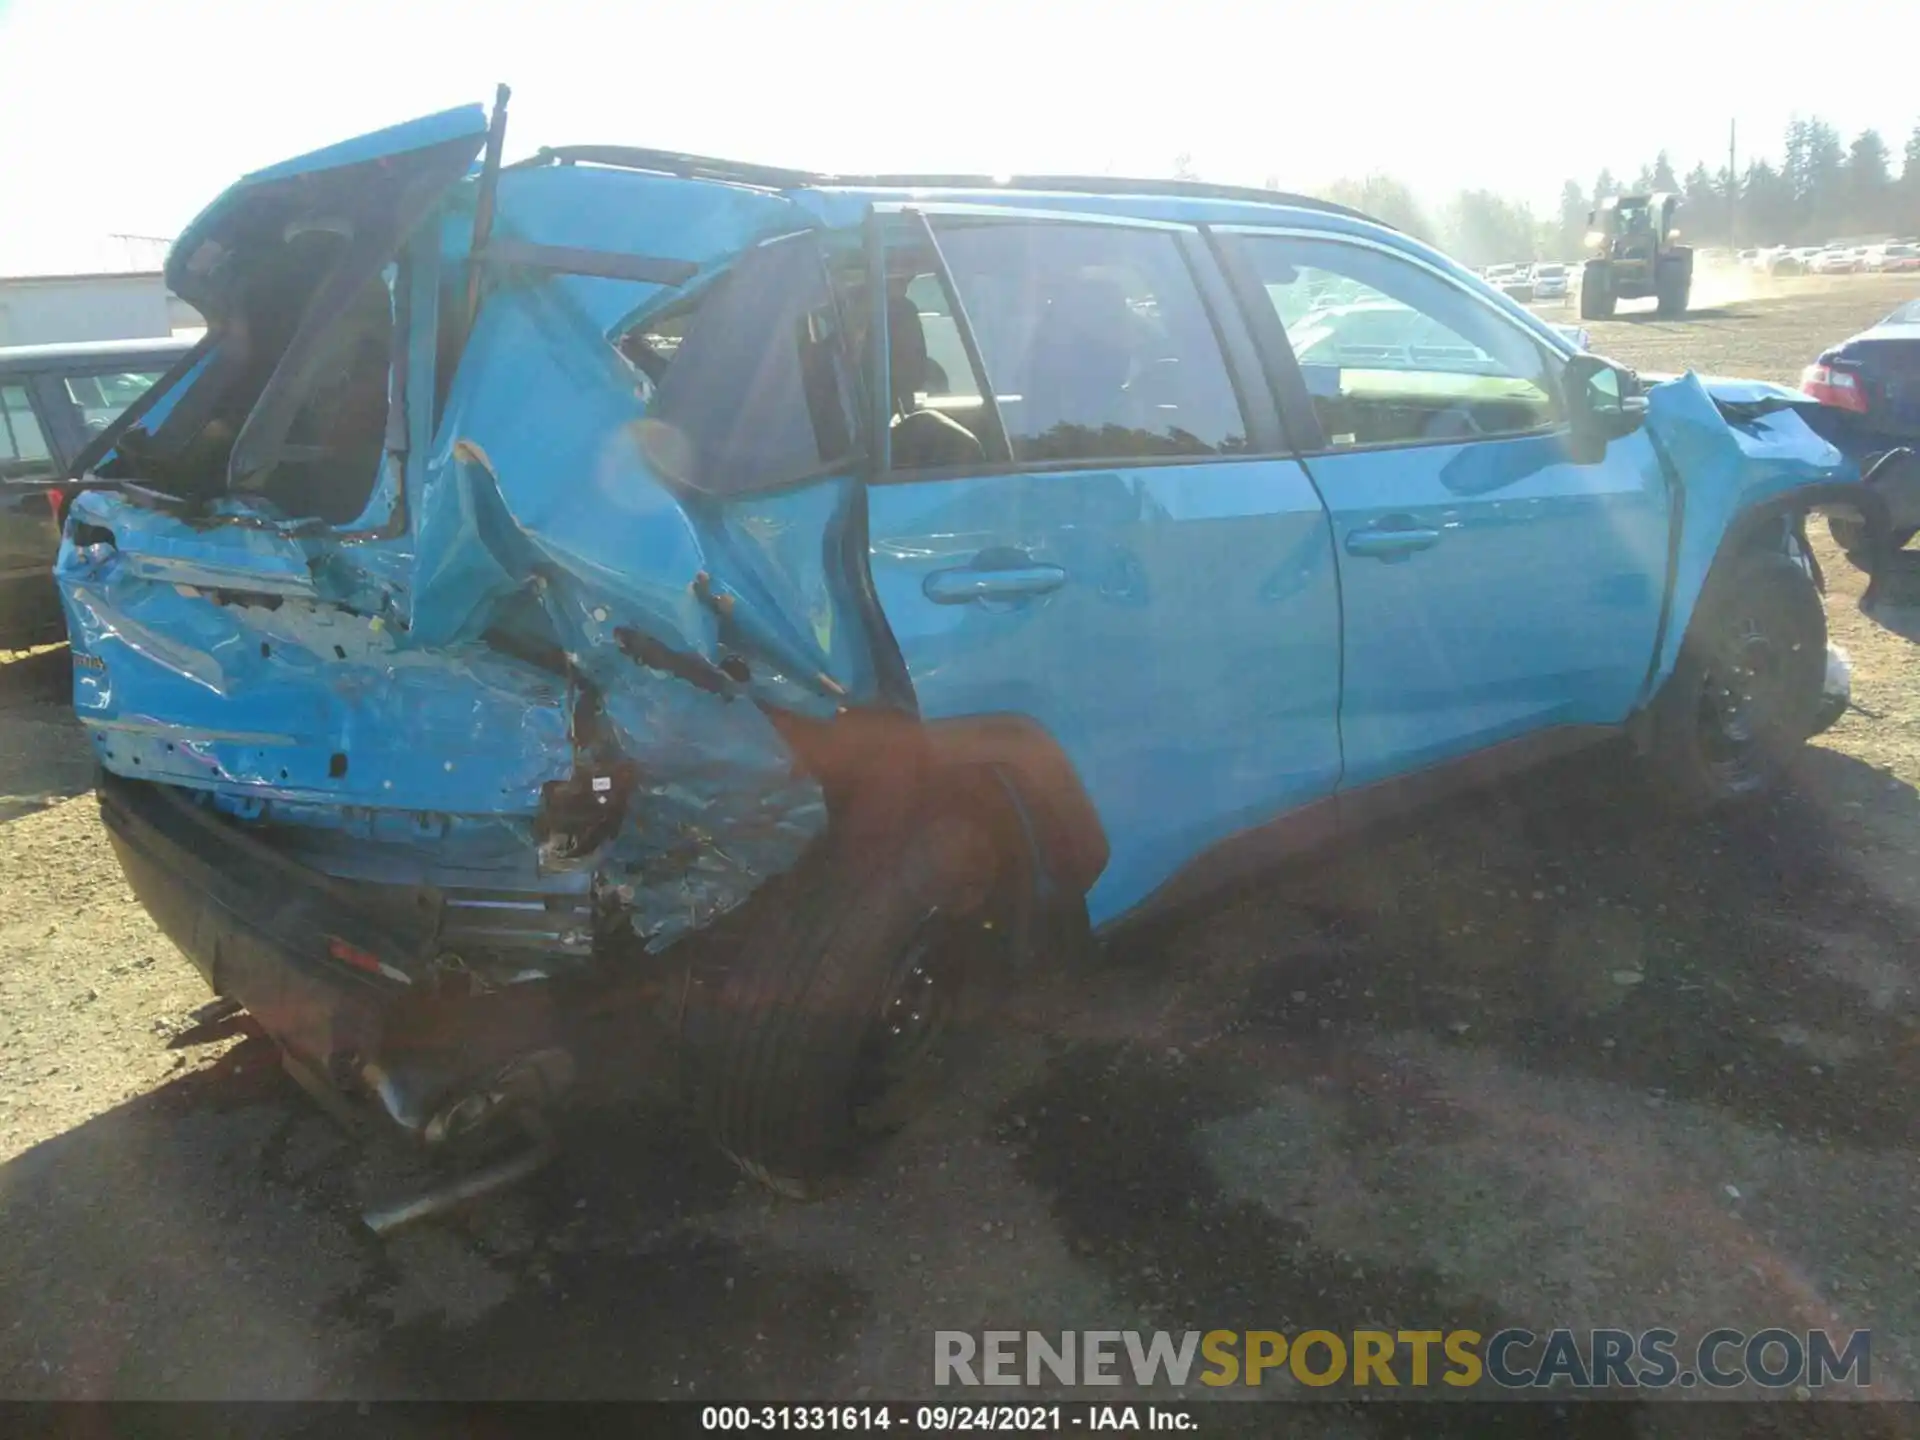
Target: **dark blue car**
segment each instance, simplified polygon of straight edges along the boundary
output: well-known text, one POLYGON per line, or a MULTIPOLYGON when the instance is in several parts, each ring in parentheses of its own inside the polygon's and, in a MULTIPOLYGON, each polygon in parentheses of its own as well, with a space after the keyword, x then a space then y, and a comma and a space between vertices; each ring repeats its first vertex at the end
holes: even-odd
POLYGON ((820 175, 602 145, 548 151, 504 168, 478 106, 383 131, 243 178, 175 246, 168 283, 209 319, 208 343, 97 446, 59 556, 79 711, 103 771, 102 811, 134 890, 217 992, 247 1006, 311 1087, 370 1098, 411 1133, 447 1149, 554 1102, 594 1033, 677 1045, 689 1099, 749 1174, 793 1192, 902 1120, 1010 976, 1305 848, 1366 832, 1438 797, 1588 746, 1638 746, 1669 802, 1698 807, 1762 793, 1819 720, 1827 650, 1822 598, 1797 550, 1798 520, 1812 503, 1885 509, 1788 399, 1681 379, 1644 388, 1426 245, 1343 208, 1263 191, 1106 179, 820 175))
MULTIPOLYGON (((1801 389, 1830 409, 1816 425, 1865 467, 1894 449, 1920 446, 1920 298, 1901 305, 1874 326, 1824 351, 1803 373, 1801 389)), ((1920 529, 1920 462, 1901 456, 1896 464, 1880 470, 1877 482, 1889 504, 1892 547, 1905 546, 1920 529)), ((1858 520, 1835 516, 1829 523, 1836 540, 1858 558, 1865 542, 1858 520)))

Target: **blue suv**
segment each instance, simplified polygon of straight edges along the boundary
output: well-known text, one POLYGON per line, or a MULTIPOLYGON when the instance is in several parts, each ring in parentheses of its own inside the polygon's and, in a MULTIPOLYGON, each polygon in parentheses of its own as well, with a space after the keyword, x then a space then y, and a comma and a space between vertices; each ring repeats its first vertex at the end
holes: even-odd
POLYGON ((102 766, 102 811, 132 887, 217 993, 249 1009, 308 1085, 363 1097, 448 1154, 552 1105, 573 1080, 592 1026, 662 1020, 689 1098, 744 1170, 783 1191, 802 1191, 911 1113, 1010 975, 1287 855, 1383 824, 1438 796, 1598 742, 1637 745, 1671 801, 1702 805, 1761 792, 1818 722, 1827 652, 1822 600, 1800 534, 1810 504, 1852 506, 1878 534, 1885 506, 1777 386, 1682 379, 1645 387, 1421 243, 1341 207, 1270 192, 1104 178, 834 177, 597 145, 500 164, 502 105, 441 113, 245 176, 177 242, 167 278, 210 322, 206 341, 92 447, 57 565, 73 646, 75 703, 102 766))

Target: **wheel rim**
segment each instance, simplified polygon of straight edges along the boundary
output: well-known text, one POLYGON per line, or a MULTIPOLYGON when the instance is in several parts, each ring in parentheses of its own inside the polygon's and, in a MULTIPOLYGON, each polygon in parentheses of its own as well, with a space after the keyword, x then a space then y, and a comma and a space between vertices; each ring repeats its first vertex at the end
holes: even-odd
POLYGON ((1698 719, 1701 749, 1711 770, 1732 787, 1750 784, 1762 776, 1762 756, 1781 720, 1787 667, 1777 646, 1754 618, 1746 617, 1733 627, 1706 668, 1702 681, 1698 719))
POLYGON ((970 981, 1004 954, 1012 941, 1012 926, 986 883, 944 903, 929 905, 917 919, 902 946, 863 1040, 851 1092, 853 1120, 862 1130, 885 1130, 903 1121, 940 1068, 943 1043, 966 1013, 970 981))

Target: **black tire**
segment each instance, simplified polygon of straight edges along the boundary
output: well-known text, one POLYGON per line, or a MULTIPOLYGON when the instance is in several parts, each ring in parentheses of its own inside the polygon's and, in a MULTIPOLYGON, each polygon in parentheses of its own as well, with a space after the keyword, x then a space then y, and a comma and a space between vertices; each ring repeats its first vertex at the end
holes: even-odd
POLYGON ((870 1142, 903 1126, 923 1108, 962 1061, 980 1019, 1019 960, 1030 930, 1031 887, 996 813, 948 807, 918 822, 882 852, 824 848, 751 902, 758 908, 732 954, 691 974, 683 1024, 683 1082, 689 1099, 719 1145, 749 1177, 783 1195, 800 1200, 821 1192, 870 1142))
POLYGON ((1826 670, 1827 638, 1824 608, 1812 576, 1785 553, 1754 551, 1716 566, 1701 596, 1675 668, 1654 707, 1650 757, 1659 799, 1672 810, 1688 813, 1765 794, 1773 788, 1786 764, 1819 726, 1826 670))
POLYGON ((1689 305, 1691 276, 1690 267, 1682 262, 1662 262, 1657 265, 1655 279, 1656 307, 1658 315, 1670 317, 1685 315, 1689 305))
MULTIPOLYGON (((1867 552, 1867 532, 1863 521, 1851 515, 1833 514, 1828 517, 1829 533, 1855 567, 1865 571, 1871 558, 1867 552)), ((1909 528, 1894 530, 1889 537, 1889 549, 1896 551, 1905 547, 1919 531, 1909 528)))
POLYGON ((1605 262, 1589 261, 1584 265, 1581 280, 1579 309, 1580 317, 1588 320, 1613 318, 1617 306, 1610 269, 1605 262))

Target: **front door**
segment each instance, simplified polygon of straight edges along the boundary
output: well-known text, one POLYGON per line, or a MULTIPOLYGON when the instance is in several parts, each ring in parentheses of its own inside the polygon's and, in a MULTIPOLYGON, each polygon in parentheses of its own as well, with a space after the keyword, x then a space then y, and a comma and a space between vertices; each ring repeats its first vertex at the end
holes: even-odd
POLYGON ((1332 513, 1345 614, 1345 672, 1341 719, 1346 788, 1359 787, 1555 727, 1617 724, 1628 716, 1644 685, 1658 627, 1667 565, 1670 492, 1657 456, 1644 431, 1614 440, 1600 459, 1582 464, 1571 454, 1559 379, 1562 358, 1486 296, 1411 257, 1359 240, 1246 233, 1232 239, 1274 309, 1297 367, 1308 430, 1306 465, 1332 513))
POLYGON ((1300 463, 1284 456, 1244 334, 1195 235, 1184 227, 1102 223, 1091 219, 936 215, 895 217, 886 259, 892 461, 870 492, 871 569, 876 590, 927 719, 1014 712, 1041 723, 1073 763, 1106 828, 1112 857, 1088 899, 1096 925, 1130 908, 1213 842, 1331 792, 1338 780, 1339 607, 1328 517, 1300 463))

